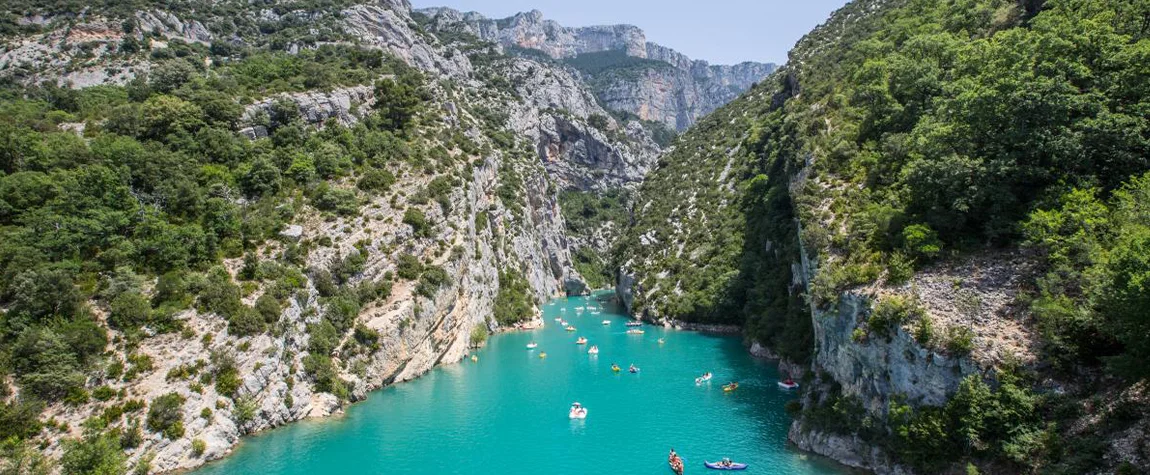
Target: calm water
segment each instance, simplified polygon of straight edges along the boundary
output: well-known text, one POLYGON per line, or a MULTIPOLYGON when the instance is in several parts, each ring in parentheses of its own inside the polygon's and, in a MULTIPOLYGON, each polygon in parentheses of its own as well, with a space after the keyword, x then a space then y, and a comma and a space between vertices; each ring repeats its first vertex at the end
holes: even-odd
POLYGON ((494 336, 478 354, 479 359, 439 368, 421 378, 372 393, 367 400, 350 407, 344 417, 299 422, 246 439, 231 456, 207 466, 198 474, 332 474, 357 473, 450 474, 670 474, 665 457, 672 446, 685 458, 687 473, 705 473, 702 462, 726 456, 751 465, 744 473, 804 475, 845 473, 834 465, 786 448, 786 434, 790 421, 783 408, 790 395, 778 388, 775 365, 750 358, 737 338, 709 336, 646 326, 644 335, 625 335, 625 317, 616 313, 610 303, 591 297, 554 301, 544 306, 546 328, 532 332, 494 336), (574 400, 589 408, 587 420, 570 421, 566 412, 574 400), (599 356, 588 356, 587 347, 573 343, 582 334, 601 349, 599 356), (563 315, 579 331, 566 333, 552 318, 563 315), (693 378, 709 370, 716 374, 712 382, 696 387, 693 378), (732 379, 741 383, 733 393, 723 393, 721 386, 732 379), (603 308, 600 314, 576 309, 588 305, 603 308), (630 362, 642 368, 638 375, 626 373, 630 362), (610 371, 612 361, 624 368, 620 374, 610 371), (537 350, 524 349, 531 340, 540 344, 537 350))

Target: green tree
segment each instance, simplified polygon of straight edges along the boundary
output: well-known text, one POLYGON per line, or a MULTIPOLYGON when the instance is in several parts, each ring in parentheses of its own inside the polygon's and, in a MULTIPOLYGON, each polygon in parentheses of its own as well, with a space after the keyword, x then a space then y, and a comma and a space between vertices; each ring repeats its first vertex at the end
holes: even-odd
POLYGON ((126 464, 127 458, 120 447, 119 440, 109 434, 95 435, 86 435, 83 439, 65 440, 64 445, 64 451, 60 461, 61 474, 69 475, 121 475, 127 472, 126 464))

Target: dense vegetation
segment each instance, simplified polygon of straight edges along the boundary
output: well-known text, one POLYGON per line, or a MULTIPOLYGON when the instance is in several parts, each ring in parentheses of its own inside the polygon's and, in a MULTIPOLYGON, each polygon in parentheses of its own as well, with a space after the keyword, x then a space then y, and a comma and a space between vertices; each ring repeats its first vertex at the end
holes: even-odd
MULTIPOLYGON (((330 215, 357 214, 361 198, 387 192, 395 178, 390 169, 401 163, 429 171, 450 159, 445 150, 428 151, 412 132, 426 98, 422 75, 379 53, 347 46, 326 46, 296 54, 252 51, 224 57, 206 47, 174 43, 168 48, 147 53, 157 66, 125 87, 99 86, 81 90, 5 83, 0 91, 0 356, 0 370, 20 387, 19 396, 0 406, 4 455, 12 464, 45 464, 24 443, 44 430, 66 432, 67 426, 38 419, 45 403, 83 404, 95 400, 107 407, 85 422, 85 437, 64 444, 63 473, 123 473, 126 461, 122 450, 139 445, 143 429, 174 439, 183 436, 183 397, 175 392, 145 403, 112 388, 134 380, 154 367, 150 357, 134 351, 144 339, 170 332, 190 341, 198 335, 176 315, 190 308, 224 317, 233 336, 284 332, 278 321, 289 299, 307 299, 305 273, 320 292, 323 315, 311 328, 311 351, 302 368, 318 389, 346 397, 346 389, 330 357, 344 334, 353 333, 356 344, 343 352, 370 351, 379 335, 353 325, 361 305, 388 296, 391 281, 351 284, 352 277, 362 271, 365 257, 359 252, 340 257, 323 269, 303 268, 309 251, 324 242, 279 242, 273 256, 257 254, 306 203, 330 215), (344 84, 368 84, 389 72, 397 76, 376 83, 377 107, 351 128, 332 123, 319 130, 304 123, 294 102, 275 102, 267 114, 241 118, 245 104, 275 92, 322 89, 344 84), (236 131, 240 124, 262 126, 269 136, 253 141, 236 131), (242 267, 233 275, 221 264, 225 258, 242 258, 242 267), (256 289, 264 290, 251 306, 241 301, 256 289), (217 67, 203 68, 209 56, 217 67)), ((210 385, 234 402, 233 416, 241 427, 256 413, 254 404, 238 391, 241 383, 233 356, 222 353, 169 372, 168 381, 187 379, 193 392, 210 385)), ((429 293, 445 279, 442 268, 421 268, 421 293, 429 293)), ((424 233, 431 224, 424 218, 416 232, 424 233)), ((7 399, 13 390, 4 385, 0 390, 7 399)))
MULTIPOLYGON (((875 5, 856 1, 802 41, 792 53, 792 65, 687 133, 644 186, 622 256, 635 255, 639 286, 635 305, 641 311, 690 320, 746 323, 748 333, 792 360, 808 359, 811 335, 809 305, 831 312, 843 291, 878 281, 898 285, 926 264, 1001 248, 1034 248, 1042 277, 1022 302, 1043 335, 1043 359, 1064 375, 1105 368, 1119 386, 1148 376, 1144 365, 1150 296, 1146 203, 1150 203, 1150 97, 1148 3, 1144 1, 1053 0, 1045 2, 986 0, 939 2, 908 0, 875 5), (817 268, 804 296, 791 266, 804 256, 817 268)), ((904 461, 922 467, 964 459, 997 461, 1015 470, 1044 465, 1054 472, 1079 473, 1095 468, 1082 462, 1100 458, 1105 434, 1124 426, 1104 423, 1092 434, 1068 433, 1082 409, 1071 402, 1033 393, 1034 375, 1022 370, 1011 380, 1002 375, 991 388, 970 380, 946 408, 891 407, 889 419, 843 429, 883 441, 904 461), (1061 439, 1070 437, 1091 455, 1075 455, 1061 439)), ((873 316, 872 338, 880 338, 909 311, 891 304, 873 316)), ((1095 379, 1069 400, 1098 391, 1103 380, 1095 379)), ((969 352, 969 335, 964 340, 942 350, 969 352)))
MULTIPOLYGON (((573 190, 566 190, 559 193, 559 203, 568 232, 573 236, 578 236, 586 240, 598 239, 608 241, 616 237, 618 233, 628 222, 629 198, 626 192, 615 190, 607 192, 584 192, 573 190)), ((609 262, 589 242, 582 245, 574 244, 572 251, 573 264, 591 289, 607 288, 614 280, 609 262)))

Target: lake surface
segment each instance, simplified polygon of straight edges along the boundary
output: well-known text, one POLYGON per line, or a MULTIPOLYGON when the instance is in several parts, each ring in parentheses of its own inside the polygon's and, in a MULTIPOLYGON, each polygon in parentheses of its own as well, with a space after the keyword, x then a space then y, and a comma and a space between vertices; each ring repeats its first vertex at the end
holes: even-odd
POLYGON ((791 421, 783 407, 794 395, 778 388, 776 365, 750 357, 736 337, 719 337, 647 326, 643 335, 626 335, 626 320, 604 295, 554 300, 544 306, 545 328, 531 332, 495 335, 477 355, 479 359, 438 368, 419 379, 372 392, 367 400, 351 406, 343 417, 301 421, 248 438, 229 457, 203 467, 197 474, 333 474, 356 473, 443 474, 670 474, 666 461, 668 449, 674 447, 685 460, 687 473, 704 473, 703 461, 728 457, 751 465, 746 474, 826 475, 847 473, 834 464, 787 448, 786 434, 791 421), (568 407, 577 400, 589 409, 586 420, 569 420, 568 407), (601 348, 598 356, 587 355, 588 346, 574 344, 579 335, 601 348), (693 379, 709 370, 715 375, 711 382, 697 387, 693 379), (553 318, 564 317, 579 330, 567 333, 553 318), (739 381, 739 389, 725 394, 721 386, 731 380, 739 381), (631 362, 642 369, 637 375, 626 372, 631 362), (609 367, 616 362, 624 369, 616 374, 609 367), (524 348, 532 340, 540 346, 534 350, 524 348), (602 310, 577 310, 588 305, 602 310))

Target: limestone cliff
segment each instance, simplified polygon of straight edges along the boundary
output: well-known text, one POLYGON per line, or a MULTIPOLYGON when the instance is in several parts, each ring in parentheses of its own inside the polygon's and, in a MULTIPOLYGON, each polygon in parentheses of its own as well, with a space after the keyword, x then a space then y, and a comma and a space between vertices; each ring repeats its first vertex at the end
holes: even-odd
POLYGON ((776 69, 774 64, 747 62, 732 66, 712 65, 700 60, 693 60, 674 50, 648 41, 642 29, 629 25, 591 26, 574 28, 561 26, 556 21, 544 19, 543 14, 537 10, 502 19, 488 19, 475 12, 464 13, 446 8, 432 8, 418 11, 428 17, 436 30, 467 33, 514 50, 534 50, 549 58, 578 66, 580 59, 617 52, 626 58, 650 61, 628 61, 615 58, 613 67, 584 72, 601 102, 609 109, 633 114, 643 120, 658 122, 674 130, 683 131, 707 114, 733 99, 776 69))
MULTIPOLYGON (((112 344, 107 357, 124 361, 130 353, 150 357, 137 379, 101 381, 127 397, 149 401, 169 392, 181 395, 183 435, 172 439, 146 431, 143 442, 129 451, 131 465, 150 464, 152 471, 165 472, 190 468, 227 454, 244 435, 301 419, 338 413, 347 401, 320 389, 302 370, 309 351, 309 327, 330 311, 313 274, 336 268, 349 254, 363 257, 362 269, 349 277, 347 285, 392 281, 402 256, 414 256, 425 265, 443 269, 447 279, 429 291, 416 281, 396 279, 388 297, 365 305, 354 318, 355 325, 379 335, 377 350, 361 351, 350 334, 342 335, 331 357, 340 377, 349 383, 349 400, 359 400, 373 389, 418 377, 438 364, 458 361, 468 350, 470 333, 478 324, 497 329, 491 317, 503 270, 522 275, 534 303, 584 287, 572 261, 569 241, 557 197, 561 189, 603 190, 635 187, 655 161, 660 149, 642 123, 611 118, 578 75, 565 68, 521 58, 486 55, 481 62, 418 27, 406 2, 395 0, 352 6, 340 11, 246 11, 242 13, 270 22, 308 18, 325 21, 347 38, 397 57, 426 74, 431 106, 417 137, 419 150, 443 149, 435 166, 420 167, 396 162, 389 166, 397 179, 388 194, 362 202, 354 215, 331 215, 301 202, 289 229, 254 252, 258 259, 273 260, 297 243, 311 249, 301 267, 309 270, 302 288, 289 298, 274 331, 250 336, 232 335, 225 317, 188 308, 175 316, 186 331, 145 338, 132 350, 112 344), (233 361, 243 381, 234 397, 218 393, 216 387, 173 376, 191 365, 211 372, 220 354, 233 361), (433 227, 424 235, 405 223, 405 210, 419 209, 433 227), (437 178, 454 184, 438 202, 419 198, 437 178), (191 448, 197 438, 206 444, 201 455, 191 448)), ((47 80, 78 88, 125 83, 153 69, 152 60, 117 53, 118 45, 127 38, 149 41, 154 52, 168 48, 168 40, 207 45, 222 38, 201 24, 164 11, 136 12, 136 30, 125 33, 120 23, 93 15, 67 19, 68 29, 54 27, 62 22, 42 19, 43 31, 11 42, 0 56, 6 76, 31 83, 47 80), (90 32, 86 50, 72 47, 79 32, 90 32)), ((254 141, 269 140, 269 116, 292 107, 307 126, 319 129, 328 124, 354 125, 375 106, 375 91, 370 83, 329 89, 276 94, 246 102, 235 131, 254 141)), ((83 420, 112 403, 93 401, 79 405, 55 403, 44 412, 68 429, 45 436, 46 454, 59 456, 65 439, 80 436, 83 420)), ((251 306, 268 289, 265 284, 249 289, 242 302, 251 306)), ((356 181, 346 177, 331 186, 354 194, 356 181)), ((223 262, 234 278, 243 263, 235 257, 223 262)), ((259 34, 231 41, 260 41, 259 34)), ((295 52, 309 45, 288 45, 295 52)), ((128 424, 118 417, 111 426, 128 424)))

